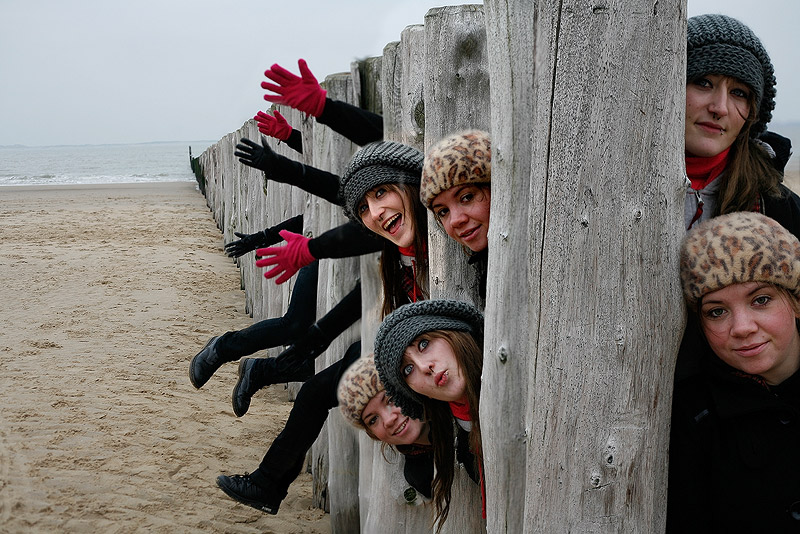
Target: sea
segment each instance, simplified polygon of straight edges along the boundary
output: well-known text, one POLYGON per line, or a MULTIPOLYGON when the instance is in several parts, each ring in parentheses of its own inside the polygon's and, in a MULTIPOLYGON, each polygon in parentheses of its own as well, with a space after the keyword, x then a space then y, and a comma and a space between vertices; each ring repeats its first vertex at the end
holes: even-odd
POLYGON ((0 186, 137 183, 187 181, 195 181, 190 164, 190 150, 193 157, 197 157, 216 141, 196 141, 192 142, 158 142, 134 144, 72 145, 33 147, 16 145, 12 146, 0 146, 0 186))

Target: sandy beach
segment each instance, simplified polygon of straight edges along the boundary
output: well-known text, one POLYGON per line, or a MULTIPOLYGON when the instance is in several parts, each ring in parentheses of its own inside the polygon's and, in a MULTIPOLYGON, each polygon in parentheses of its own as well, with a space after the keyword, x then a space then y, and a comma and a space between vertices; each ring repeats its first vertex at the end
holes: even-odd
POLYGON ((272 533, 330 532, 328 515, 311 507, 310 475, 304 474, 292 487, 277 516, 270 516, 228 499, 215 485, 216 475, 254 470, 291 409, 282 385, 258 393, 247 415, 238 420, 231 411, 230 394, 236 378, 236 365, 226 364, 202 390, 195 390, 188 381, 188 362, 210 336, 250 325, 235 264, 223 254, 221 235, 194 182, 124 185, 23 187, 0 187, 0 396, 0 529, 4 532, 168 533, 185 532, 272 533))

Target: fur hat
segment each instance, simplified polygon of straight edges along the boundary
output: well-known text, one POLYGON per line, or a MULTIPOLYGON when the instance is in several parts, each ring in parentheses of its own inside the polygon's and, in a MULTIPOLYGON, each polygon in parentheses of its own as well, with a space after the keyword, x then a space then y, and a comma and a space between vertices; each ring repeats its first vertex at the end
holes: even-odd
POLYGON ((491 183, 491 154, 489 133, 478 130, 471 130, 446 137, 434 145, 428 152, 425 157, 420 188, 420 201, 430 210, 431 204, 437 195, 453 186, 471 183, 476 184, 481 183, 486 184, 491 183))
POLYGON ((404 414, 413 418, 421 419, 423 415, 420 403, 424 399, 407 385, 401 371, 403 354, 412 341, 422 334, 436 330, 450 330, 463 331, 482 336, 483 330, 483 314, 474 306, 465 302, 450 300, 425 300, 401 306, 385 318, 377 331, 375 343, 375 364, 381 380, 393 402, 401 408, 404 414))
POLYGON ((800 241, 791 233, 771 218, 755 212, 737 212, 716 217, 705 221, 688 232, 681 247, 680 266, 684 296, 689 307, 694 309, 704 295, 735 283, 754 282, 766 282, 783 286, 800 299, 800 241))
POLYGON ((350 219, 360 223, 361 219, 357 211, 357 207, 368 191, 378 185, 404 183, 419 186, 424 156, 419 150, 401 143, 386 141, 380 141, 368 144, 355 153, 340 180, 340 195, 344 202, 344 213, 350 219))
POLYGON ((764 131, 772 116, 776 95, 774 70, 770 58, 758 37, 745 25, 736 19, 724 15, 714 14, 707 14, 688 18, 687 33, 687 83, 707 74, 716 74, 735 77, 745 83, 755 92, 756 112, 756 122, 751 129, 751 137, 756 137, 764 131))
POLYGON ((360 358, 347 368, 338 385, 337 394, 340 410, 347 421, 356 426, 364 427, 361 416, 364 409, 373 397, 385 389, 379 378, 372 355, 360 358))

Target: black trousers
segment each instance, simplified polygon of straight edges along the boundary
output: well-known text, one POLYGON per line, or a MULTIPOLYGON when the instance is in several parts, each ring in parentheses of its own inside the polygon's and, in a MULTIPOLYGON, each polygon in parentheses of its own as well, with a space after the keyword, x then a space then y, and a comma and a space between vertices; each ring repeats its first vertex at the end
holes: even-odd
POLYGON ((360 357, 361 345, 360 339, 348 348, 343 358, 306 381, 297 394, 293 407, 283 430, 275 439, 263 459, 258 469, 251 474, 251 479, 274 497, 281 500, 286 496, 290 485, 298 476, 303 466, 307 452, 311 447, 321 431, 330 410, 338 405, 337 392, 339 382, 345 370, 360 357))
POLYGON ((222 335, 217 342, 216 349, 217 353, 227 361, 233 361, 261 350, 290 344, 298 337, 306 332, 308 328, 316 319, 316 308, 319 262, 315 261, 300 270, 294 286, 289 306, 285 314, 281 317, 268 319, 257 322, 246 328, 238 331, 231 331, 222 335))

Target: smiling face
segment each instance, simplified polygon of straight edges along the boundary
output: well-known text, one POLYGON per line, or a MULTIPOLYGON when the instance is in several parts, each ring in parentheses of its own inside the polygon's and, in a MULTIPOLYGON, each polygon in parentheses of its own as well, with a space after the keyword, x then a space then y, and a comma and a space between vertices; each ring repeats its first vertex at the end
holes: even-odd
POLYGON ((415 236, 415 224, 412 214, 408 208, 410 200, 404 192, 390 184, 383 184, 369 190, 357 206, 357 212, 365 226, 373 232, 387 239, 399 247, 409 247, 413 245, 415 236))
POLYGON ((487 248, 491 192, 487 185, 468 184, 452 187, 444 191, 435 197, 431 204, 432 211, 450 237, 474 252, 479 252, 487 248))
POLYGON ((747 282, 727 286, 703 296, 700 311, 702 329, 712 349, 719 358, 729 365, 747 373, 761 376, 770 384, 779 384, 800 368, 800 338, 795 321, 798 316, 789 303, 785 294, 774 286, 758 282, 747 282))
POLYGON ((403 415, 400 408, 391 403, 385 391, 381 391, 371 399, 362 412, 361 419, 366 429, 377 439, 392 445, 409 445, 413 443, 428 443, 424 431, 426 426, 424 422, 403 415))
POLYGON ((437 400, 449 402, 466 402, 466 380, 452 347, 444 338, 431 336, 424 334, 414 340, 404 353, 400 368, 402 376, 410 388, 421 395, 437 400))
POLYGON ((690 156, 709 157, 716 156, 732 145, 742 129, 751 110, 751 91, 747 85, 735 78, 719 75, 706 75, 687 84, 686 91, 685 140, 685 153, 690 156))

